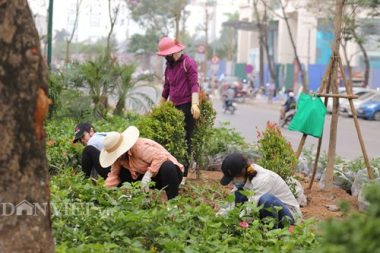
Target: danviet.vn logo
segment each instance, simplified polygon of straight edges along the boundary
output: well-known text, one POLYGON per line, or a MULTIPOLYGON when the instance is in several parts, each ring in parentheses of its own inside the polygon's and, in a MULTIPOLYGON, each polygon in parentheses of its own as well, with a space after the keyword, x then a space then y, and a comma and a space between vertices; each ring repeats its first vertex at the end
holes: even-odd
POLYGON ((0 203, 0 216, 10 216, 15 215, 20 216, 24 215, 29 216, 46 215, 47 213, 48 207, 47 203, 32 203, 26 200, 23 200, 16 204, 15 204, 8 202, 0 203))

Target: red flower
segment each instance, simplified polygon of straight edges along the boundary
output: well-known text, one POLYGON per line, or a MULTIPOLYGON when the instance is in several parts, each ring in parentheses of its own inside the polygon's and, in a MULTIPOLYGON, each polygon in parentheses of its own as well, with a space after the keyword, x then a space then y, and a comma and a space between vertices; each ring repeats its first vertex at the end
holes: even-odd
POLYGON ((244 228, 248 228, 249 226, 249 225, 246 221, 242 221, 239 223, 240 227, 244 228))

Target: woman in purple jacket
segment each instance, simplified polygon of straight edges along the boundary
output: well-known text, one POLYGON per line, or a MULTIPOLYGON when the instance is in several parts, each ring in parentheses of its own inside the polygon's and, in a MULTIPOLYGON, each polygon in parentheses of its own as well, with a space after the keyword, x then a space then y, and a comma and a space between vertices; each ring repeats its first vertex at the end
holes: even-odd
POLYGON ((199 118, 200 114, 199 103, 199 94, 200 88, 198 82, 198 78, 197 65, 192 58, 182 52, 185 46, 180 43, 176 40, 167 37, 163 37, 160 41, 158 45, 159 50, 156 55, 165 57, 166 61, 165 77, 165 81, 161 97, 160 103, 164 102, 169 98, 176 108, 184 113, 185 119, 185 125, 187 148, 188 157, 185 163, 184 177, 182 183, 185 182, 190 164, 189 159, 191 156, 192 151, 191 144, 191 140, 195 124, 195 120, 199 118))

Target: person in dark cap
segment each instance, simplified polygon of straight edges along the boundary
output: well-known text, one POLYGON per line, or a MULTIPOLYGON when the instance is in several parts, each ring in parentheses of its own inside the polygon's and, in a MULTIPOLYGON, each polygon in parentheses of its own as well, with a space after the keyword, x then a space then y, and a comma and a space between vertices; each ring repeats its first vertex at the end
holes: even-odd
MULTIPOLYGON (((257 206, 262 206, 259 212, 260 219, 267 217, 272 217, 276 219, 277 223, 275 227, 283 227, 287 224, 294 225, 296 219, 303 217, 298 203, 287 184, 279 175, 272 171, 265 169, 258 165, 253 163, 249 163, 247 158, 240 153, 233 153, 227 156, 226 156, 222 163, 222 167, 223 177, 220 182, 224 186, 232 183, 234 186, 235 202, 235 206, 248 201, 257 203, 257 206), (244 191, 252 191, 253 195, 248 197, 241 193, 244 191), (277 207, 280 207, 279 211, 277 207)), ((221 210, 218 214, 225 214, 230 210, 221 210)))
POLYGON ((79 123, 74 130, 74 138, 73 143, 80 142, 85 147, 82 153, 81 166, 86 178, 96 178, 98 174, 105 179, 110 171, 110 168, 104 168, 100 165, 99 160, 100 152, 104 145, 103 142, 107 134, 106 132, 96 133, 93 127, 90 123, 79 123))

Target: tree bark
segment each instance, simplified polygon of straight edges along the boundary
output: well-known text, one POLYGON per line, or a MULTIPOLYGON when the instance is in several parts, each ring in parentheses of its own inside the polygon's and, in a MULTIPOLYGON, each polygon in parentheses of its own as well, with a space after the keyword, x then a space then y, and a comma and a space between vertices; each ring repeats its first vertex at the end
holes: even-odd
MULTIPOLYGON (((343 8, 346 0, 336 0, 336 12, 334 21, 334 25, 335 29, 334 34, 335 39, 332 48, 333 52, 332 61, 332 70, 330 73, 330 79, 329 77, 330 87, 334 94, 338 94, 337 75, 339 64, 337 57, 339 57, 339 50, 341 38, 343 8)), ((325 189, 332 189, 334 169, 336 151, 337 127, 338 123, 338 105, 339 101, 338 98, 333 98, 333 105, 331 121, 328 155, 327 165, 325 179, 325 189)))
POLYGON ((304 68, 303 68, 298 55, 295 41, 294 40, 289 23, 289 21, 285 11, 285 7, 281 0, 279 0, 279 1, 283 15, 283 18, 287 27, 288 34, 290 39, 291 43, 294 53, 295 61, 298 67, 301 74, 301 78, 302 82, 303 90, 304 93, 308 93, 309 89, 308 85, 304 68))
POLYGON ((80 6, 82 2, 82 0, 77 0, 76 5, 75 18, 72 31, 71 32, 70 36, 66 41, 66 47, 65 58, 64 62, 67 70, 67 64, 69 63, 70 59, 70 46, 72 42, 74 35, 78 25, 79 18, 79 14, 80 6))
POLYGON ((352 87, 352 72, 351 61, 349 57, 348 58, 347 46, 347 42, 341 42, 342 50, 343 48, 343 53, 346 63, 347 70, 348 76, 348 81, 349 87, 353 88, 352 87))
POLYGON ((259 31, 259 43, 264 47, 267 58, 268 66, 272 81, 276 81, 276 74, 274 68, 274 64, 273 60, 270 56, 268 38, 268 25, 267 12, 267 8, 264 4, 265 10, 262 21, 258 10, 258 0, 255 1, 253 1, 254 12, 258 29, 259 31))
POLYGON ((362 52, 364 59, 365 69, 364 78, 364 82, 363 87, 368 87, 369 78, 370 64, 369 58, 365 48, 364 49, 363 43, 360 39, 355 30, 353 28, 353 36, 356 42, 359 46, 362 52))
POLYGON ((120 4, 115 8, 113 13, 114 15, 113 17, 112 14, 111 0, 108 0, 108 7, 110 24, 110 28, 109 32, 107 36, 107 42, 105 56, 107 60, 112 60, 111 57, 111 38, 115 24, 116 23, 120 8, 120 4))
POLYGON ((54 252, 54 244, 52 234, 50 215, 50 195, 48 183, 49 179, 48 174, 43 123, 50 102, 47 96, 47 68, 40 53, 40 45, 38 36, 28 4, 26 0, 8 1, 0 0, 0 7, 0 138, 2 142, 2 148, 0 154, 0 212, 0 252, 54 252), (29 213, 25 210, 19 213, 21 207, 27 207, 29 213), (16 206, 21 202, 22 206, 16 206))

